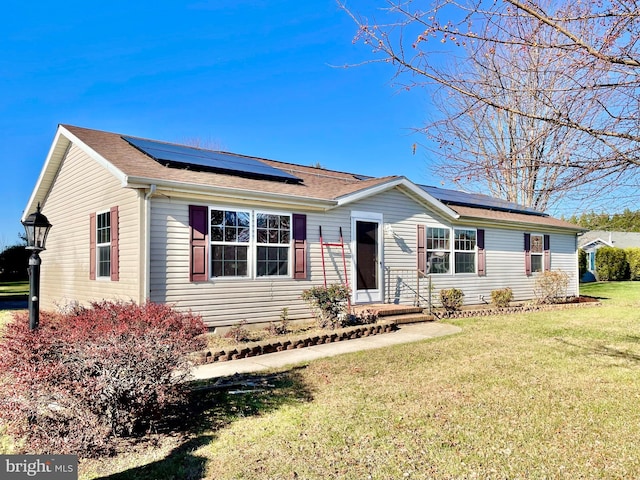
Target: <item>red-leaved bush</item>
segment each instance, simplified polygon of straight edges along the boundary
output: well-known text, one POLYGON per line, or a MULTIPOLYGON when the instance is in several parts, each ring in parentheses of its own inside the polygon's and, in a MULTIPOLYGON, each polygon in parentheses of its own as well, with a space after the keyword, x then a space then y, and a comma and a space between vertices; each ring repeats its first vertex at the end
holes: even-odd
POLYGON ((19 314, 7 325, 0 343, 0 419, 7 427, 7 432, 16 439, 23 439, 23 453, 79 454, 83 457, 110 453, 109 437, 126 436, 144 432, 171 406, 184 399, 184 383, 189 371, 188 354, 204 347, 205 326, 200 318, 190 313, 179 312, 164 304, 101 301, 94 303, 89 308, 77 307, 65 314, 41 312, 39 329, 31 332, 26 314, 19 314))

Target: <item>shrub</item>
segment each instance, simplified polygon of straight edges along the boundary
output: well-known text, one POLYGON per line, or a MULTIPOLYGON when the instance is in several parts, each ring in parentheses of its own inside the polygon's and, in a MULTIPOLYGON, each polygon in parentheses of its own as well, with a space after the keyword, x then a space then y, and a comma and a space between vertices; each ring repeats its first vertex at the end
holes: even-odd
POLYGON ((239 343, 248 341, 250 333, 246 327, 248 321, 244 320, 238 324, 233 326, 224 334, 224 338, 232 339, 235 343, 239 343))
POLYGON ((278 323, 271 322, 267 328, 268 333, 275 336, 286 335, 289 331, 289 325, 288 308, 284 306, 281 311, 280 317, 278 323))
POLYGON ((587 273, 588 269, 588 264, 587 266, 588 261, 587 254, 584 250, 580 248, 578 251, 579 277, 581 278, 587 273))
POLYGON ((324 286, 317 286, 303 291, 301 297, 310 307, 317 321, 318 325, 322 328, 335 328, 343 326, 346 320, 347 308, 347 303, 350 293, 349 288, 341 284, 332 284, 326 287, 324 286))
POLYGON ((640 248, 636 247, 625 248, 626 261, 627 260, 629 271, 629 279, 635 281, 640 280, 640 248))
POLYGON ((599 281, 620 281, 628 278, 628 272, 629 266, 626 259, 625 251, 622 249, 614 247, 601 247, 596 252, 596 274, 599 281))
POLYGON ((448 289, 442 289, 440 292, 440 302, 443 308, 448 312, 452 312, 460 310, 462 306, 463 302, 464 293, 460 289, 454 288, 448 289))
POLYGON ((508 307, 513 298, 513 293, 511 288, 508 287, 503 289, 499 289, 491 291, 491 297, 492 303, 495 307, 499 308, 503 308, 508 307))
POLYGON ((204 347, 203 333, 207 330, 200 318, 189 313, 180 313, 165 305, 149 303, 140 306, 133 303, 105 302, 93 303, 90 308, 79 307, 66 314, 42 312, 39 330, 29 331, 27 314, 16 315, 13 321, 7 325, 0 347, 0 418, 7 427, 7 433, 16 439, 24 439, 24 453, 44 453, 77 454, 86 457, 111 452, 110 437, 132 435, 145 431, 172 405, 184 398, 184 382, 189 370, 187 354, 204 347))
POLYGON ((378 319, 378 314, 375 310, 367 308, 363 310, 349 316, 347 321, 348 326, 363 325, 367 325, 376 323, 378 319))
POLYGON ((560 270, 553 271, 546 271, 539 274, 536 278, 534 288, 534 294, 536 302, 541 304, 558 303, 566 300, 567 296, 567 290, 569 283, 569 276, 564 272, 560 270))

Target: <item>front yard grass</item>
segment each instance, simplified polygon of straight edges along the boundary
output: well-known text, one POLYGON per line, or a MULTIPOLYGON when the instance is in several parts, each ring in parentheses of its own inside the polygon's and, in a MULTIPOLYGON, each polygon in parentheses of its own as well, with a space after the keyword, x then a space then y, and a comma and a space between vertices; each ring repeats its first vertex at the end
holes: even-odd
POLYGON ((29 281, 21 281, 19 282, 0 282, 0 300, 16 299, 26 299, 28 295, 29 291, 29 281))
POLYGON ((581 293, 602 298, 603 306, 450 321, 464 328, 461 335, 314 361, 305 367, 290 369, 275 379, 267 374, 251 376, 251 385, 271 384, 241 393, 237 387, 206 394, 216 405, 193 410, 191 426, 173 435, 156 435, 154 440, 109 459, 80 462, 80 479, 111 475, 109 479, 198 478, 235 479, 335 479, 445 478, 512 479, 637 478, 640 471, 640 451, 637 446, 640 435, 640 282, 586 285, 581 293))

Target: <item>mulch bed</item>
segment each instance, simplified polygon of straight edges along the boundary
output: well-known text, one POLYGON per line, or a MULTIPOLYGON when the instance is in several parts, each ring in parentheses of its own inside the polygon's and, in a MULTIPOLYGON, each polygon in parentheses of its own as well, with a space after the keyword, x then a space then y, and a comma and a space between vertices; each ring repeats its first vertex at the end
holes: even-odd
MULTIPOLYGON (((193 364, 200 365, 208 363, 228 361, 286 350, 291 350, 374 335, 391 332, 399 328, 396 322, 382 320, 374 324, 331 330, 321 334, 315 333, 284 339, 273 338, 261 341, 242 343, 232 346, 219 349, 209 349, 194 353, 192 357, 193 364)), ((433 312, 436 318, 441 319, 467 318, 506 314, 576 308, 581 307, 600 306, 601 304, 597 298, 581 296, 573 298, 563 304, 547 304, 539 305, 530 303, 501 308, 489 306, 483 307, 470 307, 454 312, 448 312, 437 309, 433 312)))
POLYGON ((540 304, 528 303, 501 308, 489 306, 485 308, 471 307, 458 311, 451 312, 441 311, 434 312, 437 317, 443 319, 466 318, 495 315, 500 314, 506 314, 554 310, 598 306, 602 305, 596 297, 581 296, 568 299, 565 303, 551 304, 540 304))

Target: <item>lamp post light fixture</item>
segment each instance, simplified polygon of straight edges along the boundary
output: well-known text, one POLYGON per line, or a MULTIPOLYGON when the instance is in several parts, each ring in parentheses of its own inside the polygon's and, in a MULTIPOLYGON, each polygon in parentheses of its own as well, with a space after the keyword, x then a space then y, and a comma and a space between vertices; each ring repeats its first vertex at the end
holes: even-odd
POLYGON ((52 225, 48 221, 47 217, 40 212, 40 203, 38 203, 36 212, 30 214, 22 223, 25 229, 27 241, 26 249, 32 251, 29 261, 29 279, 30 283, 28 304, 30 329, 34 330, 38 327, 39 321, 39 300, 40 278, 40 270, 41 260, 38 252, 45 250, 45 244, 48 233, 52 225))

